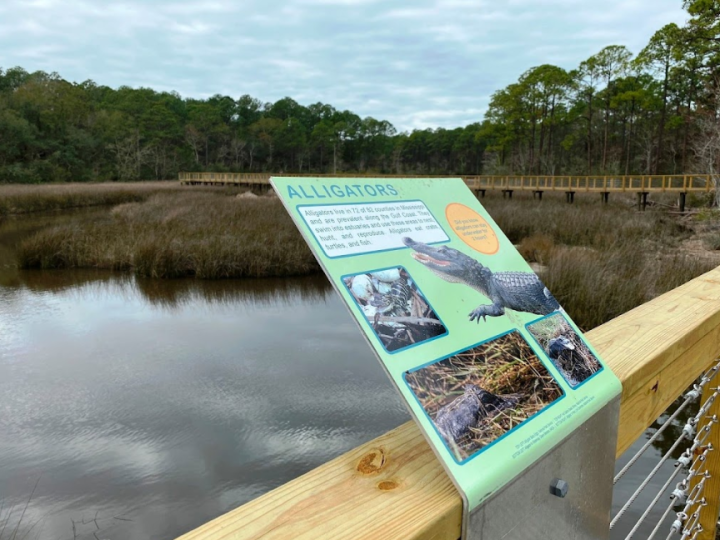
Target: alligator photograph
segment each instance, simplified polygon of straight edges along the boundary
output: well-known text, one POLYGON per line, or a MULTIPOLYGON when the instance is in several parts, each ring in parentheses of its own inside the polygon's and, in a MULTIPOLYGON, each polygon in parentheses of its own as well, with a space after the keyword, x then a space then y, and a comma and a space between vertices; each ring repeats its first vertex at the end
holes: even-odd
POLYGON ((457 441, 473 427, 477 425, 480 421, 493 416, 498 412, 516 406, 519 400, 517 396, 511 396, 501 397, 491 393, 473 384, 464 384, 463 389, 464 393, 446 405, 440 408, 435 418, 435 422, 440 433, 447 440, 457 441))
POLYGON ((448 448, 458 462, 462 462, 543 409, 564 394, 560 387, 519 331, 515 330, 504 335, 418 369, 405 373, 405 381, 432 422, 448 448))
POLYGON ((601 369, 601 364, 583 340, 573 329, 564 317, 559 313, 527 325, 528 330, 543 349, 550 360, 570 386, 574 387, 586 380, 601 369))
POLYGON ((343 281, 365 316, 386 351, 393 352, 447 333, 447 330, 412 278, 402 266, 343 277, 343 281))
POLYGON ((403 241, 405 245, 413 250, 412 257, 446 282, 463 284, 477 291, 491 300, 491 304, 480 305, 469 314, 470 321, 486 320, 486 316, 495 317, 504 315, 506 309, 540 315, 547 315, 562 308, 535 273, 514 271, 494 272, 476 260, 455 249, 446 246, 436 247, 405 237, 403 241))

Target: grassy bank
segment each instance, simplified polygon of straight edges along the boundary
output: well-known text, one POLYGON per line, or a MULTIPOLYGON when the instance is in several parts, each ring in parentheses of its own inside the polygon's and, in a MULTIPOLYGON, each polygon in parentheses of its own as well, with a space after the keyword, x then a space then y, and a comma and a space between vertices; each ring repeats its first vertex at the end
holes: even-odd
POLYGON ((702 213, 681 218, 670 214, 661 208, 638 212, 631 199, 618 198, 606 207, 594 200, 582 200, 570 206, 559 198, 537 201, 530 198, 509 202, 497 197, 482 202, 496 221, 528 262, 539 264, 541 278, 577 323, 585 330, 595 327, 720 265, 720 255, 706 249, 705 239, 713 237, 716 221, 704 219, 702 213))
MULTIPOLYGON (((321 270, 279 201, 269 197, 237 199, 232 191, 215 188, 178 190, 167 187, 161 192, 130 193, 141 202, 125 202, 97 215, 72 217, 60 224, 46 228, 25 239, 19 247, 19 264, 26 268, 97 268, 134 271, 137 275, 159 278, 194 277, 203 279, 303 275, 321 270)), ((630 201, 618 200, 606 207, 592 200, 571 205, 549 196, 541 202, 523 197, 506 202, 499 196, 484 198, 483 204, 528 261, 542 265, 539 270, 545 283, 584 329, 592 328, 719 265, 720 254, 707 249, 708 239, 718 234, 717 220, 699 216, 681 219, 659 209, 637 212, 630 201)))
POLYGON ((568 204, 563 201, 549 199, 541 202, 529 200, 504 201, 498 198, 488 198, 483 204, 504 232, 513 243, 517 244, 530 237, 544 236, 550 238, 554 244, 594 247, 600 249, 611 248, 619 243, 642 244, 649 242, 658 242, 664 245, 675 243, 692 235, 692 230, 676 218, 661 210, 651 210, 640 212, 619 202, 608 206, 593 202, 568 204))
POLYGON ((111 183, 88 184, 84 183, 72 183, 52 185, 22 185, 0 184, 0 216, 60 210, 105 205, 113 205, 131 202, 143 201, 154 194, 163 192, 178 191, 182 189, 178 182, 171 181, 157 182, 111 183))
POLYGON ((22 242, 19 248, 19 264, 26 268, 96 268, 133 271, 140 276, 167 278, 191 276, 207 279, 238 277, 264 277, 308 274, 319 271, 318 265, 285 210, 278 201, 267 198, 239 199, 219 191, 214 193, 168 193, 151 195, 146 202, 120 204, 101 217, 81 217, 70 223, 45 229, 22 242))
POLYGON ((683 253, 669 254, 652 253, 632 245, 618 245, 614 250, 602 251, 583 249, 556 248, 548 259, 547 266, 541 273, 542 280, 582 329, 589 330, 621 314, 714 268, 720 262, 683 253))

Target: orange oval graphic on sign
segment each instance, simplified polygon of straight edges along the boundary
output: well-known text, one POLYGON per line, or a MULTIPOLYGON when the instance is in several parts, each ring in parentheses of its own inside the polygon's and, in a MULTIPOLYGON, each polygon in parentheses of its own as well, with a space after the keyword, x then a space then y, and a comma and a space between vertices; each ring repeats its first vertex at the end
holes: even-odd
POLYGON ((499 248, 499 241, 497 235, 487 221, 479 214, 467 206, 457 203, 452 203, 446 207, 446 217, 450 226, 460 239, 473 249, 481 253, 489 255, 495 254, 499 248))

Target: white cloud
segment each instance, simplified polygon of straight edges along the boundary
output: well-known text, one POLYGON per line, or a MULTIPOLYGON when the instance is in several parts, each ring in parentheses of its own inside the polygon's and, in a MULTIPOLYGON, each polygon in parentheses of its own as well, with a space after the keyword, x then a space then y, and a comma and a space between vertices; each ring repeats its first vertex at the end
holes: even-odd
POLYGON ((203 34, 207 33, 213 29, 213 26, 207 24, 196 22, 187 24, 179 23, 172 24, 174 25, 170 28, 173 30, 185 34, 196 35, 203 34))
POLYGON ((513 82, 528 68, 550 62, 570 69, 609 44, 624 44, 636 55, 655 31, 668 22, 682 23, 687 17, 677 0, 608 0, 604 3, 591 3, 580 0, 510 0, 502 4, 485 0, 426 0, 383 2, 376 0, 288 0, 279 2, 220 0, 155 1, 129 0, 103 4, 90 0, 5 0, 0 6, 0 46, 3 68, 20 65, 29 70, 57 71, 67 79, 78 81, 90 79, 104 85, 149 85, 162 90, 176 89, 182 96, 205 97, 221 92, 236 97, 248 93, 266 102, 289 96, 305 104, 321 101, 361 115, 390 120, 399 130, 431 126, 451 127, 480 120, 490 93, 513 82))
POLYGON ((382 0, 298 0, 299 4, 313 5, 332 6, 357 6, 375 4, 382 0))
POLYGON ((210 1, 182 3, 179 2, 168 5, 162 6, 161 11, 175 15, 185 15, 198 16, 210 13, 228 13, 238 11, 239 2, 231 0, 223 1, 210 1))
POLYGON ((437 14, 437 11, 433 9, 409 8, 404 8, 400 9, 393 9, 381 15, 380 18, 390 19, 394 18, 401 19, 426 19, 437 14))

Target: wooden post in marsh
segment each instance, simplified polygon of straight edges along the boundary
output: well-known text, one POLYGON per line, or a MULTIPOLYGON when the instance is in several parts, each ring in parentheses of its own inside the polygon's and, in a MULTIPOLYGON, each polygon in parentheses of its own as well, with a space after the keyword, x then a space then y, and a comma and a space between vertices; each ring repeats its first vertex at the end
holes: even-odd
MULTIPOLYGON (((707 503, 704 507, 700 508, 699 524, 703 527, 696 540, 715 540, 718 520, 720 513, 720 426, 714 418, 720 418, 720 397, 714 393, 720 385, 720 376, 717 376, 704 388, 701 407, 705 405, 711 396, 715 396, 706 413, 698 422, 697 431, 698 435, 702 434, 702 430, 706 425, 711 427, 706 445, 711 444, 713 449, 708 454, 704 466, 698 467, 708 471, 711 476, 705 479, 705 484, 701 497, 704 497, 707 503)), ((698 447, 698 452, 702 453, 703 449, 698 447)))

